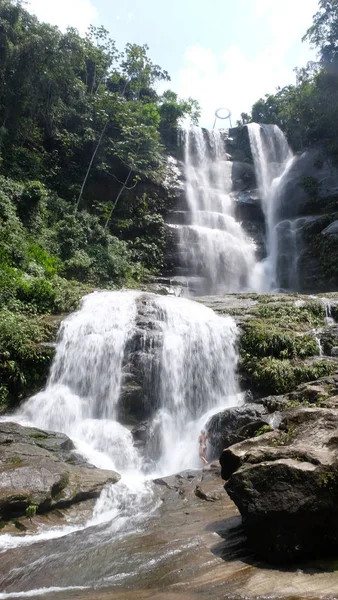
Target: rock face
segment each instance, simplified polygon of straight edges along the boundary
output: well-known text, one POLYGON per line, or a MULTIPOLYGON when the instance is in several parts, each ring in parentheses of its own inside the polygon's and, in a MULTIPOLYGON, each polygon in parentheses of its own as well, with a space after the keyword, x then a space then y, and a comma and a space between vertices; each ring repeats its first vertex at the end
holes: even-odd
MULTIPOLYGON (((290 226, 296 241, 297 255, 297 283, 293 287, 293 291, 313 292, 335 290, 338 284, 338 270, 337 266, 338 246, 337 224, 338 214, 338 171, 337 167, 321 148, 309 150, 297 157, 287 175, 287 179, 281 194, 279 219, 282 221, 279 226, 280 231, 285 228, 284 238, 286 242, 285 251, 287 256, 288 235, 290 235, 290 226)), ((287 259, 292 260, 291 254, 287 259)))
MULTIPOLYGON (((321 147, 310 149, 297 156, 288 173, 286 184, 281 192, 279 223, 281 261, 278 267, 281 287, 299 292, 312 293, 338 289, 338 168, 321 147), (290 277, 289 262, 295 260, 294 274, 290 277)), ((255 176, 247 128, 232 128, 228 133, 223 134, 224 144, 230 169, 232 185, 232 196, 235 208, 234 215, 250 238, 255 241, 257 259, 261 260, 266 256, 265 237, 265 222, 261 206, 261 201, 255 176)), ((169 211, 167 220, 170 224, 168 234, 168 245, 165 270, 166 275, 187 277, 190 273, 180 265, 180 257, 182 250, 179 229, 182 225, 190 225, 187 203, 184 192, 184 171, 182 146, 171 149, 179 160, 177 164, 180 189, 173 211, 169 211)), ((192 282, 191 292, 201 294, 201 289, 192 282)))
MULTIPOLYGON (((177 135, 177 147, 172 146, 171 151, 175 158, 177 168, 179 173, 176 202, 168 213, 166 220, 168 225, 167 232, 167 247, 163 274, 171 279, 179 277, 188 282, 190 294, 197 295, 205 292, 208 285, 208 270, 203 259, 203 253, 197 260, 193 255, 199 256, 199 250, 201 243, 199 226, 227 232, 221 213, 214 212, 214 219, 220 217, 217 226, 210 217, 203 220, 203 212, 212 210, 205 208, 199 211, 199 215, 192 211, 185 192, 186 176, 184 160, 184 135, 177 135)), ((264 218, 257 188, 255 172, 252 160, 247 130, 236 128, 230 131, 220 130, 220 136, 221 142, 224 146, 224 159, 223 170, 228 176, 228 189, 223 189, 224 193, 229 194, 233 203, 234 212, 233 216, 241 225, 248 238, 255 242, 256 254, 259 259, 265 257, 265 231, 264 218)), ((214 145, 211 141, 210 134, 207 130, 202 130, 204 143, 211 156, 214 151, 214 145)), ((194 159, 200 160, 198 147, 193 137, 190 141, 189 151, 194 159)), ((215 191, 217 187, 214 180, 210 188, 215 191)), ((209 186, 204 181, 204 186, 209 186)))
POLYGON ((75 503, 99 496, 104 486, 108 483, 116 483, 120 478, 119 474, 112 471, 106 471, 100 470, 85 462, 74 451, 74 444, 65 434, 46 432, 38 429, 21 426, 15 423, 0 423, 0 519, 6 519, 22 515, 30 505, 35 505, 38 512, 46 512, 53 508, 70 506, 75 503))
POLYGON ((237 444, 223 451, 221 457, 222 477, 228 480, 224 487, 241 512, 244 527, 251 546, 259 557, 272 562, 290 562, 310 557, 326 555, 338 551, 338 426, 337 397, 333 397, 325 403, 329 408, 293 408, 285 411, 279 430, 237 444))
POLYGON ((338 171, 336 167, 320 148, 308 150, 302 153, 293 164, 288 173, 288 178, 283 192, 283 196, 281 204, 282 217, 291 218, 296 216, 331 212, 337 199, 338 191, 338 171), (291 197, 295 200, 291 203, 287 200, 291 197))
POLYGON ((253 404, 244 404, 243 406, 235 407, 227 409, 211 417, 205 428, 209 433, 209 440, 214 450, 215 456, 219 456, 224 448, 226 448, 241 441, 254 436, 261 427, 268 426, 268 411, 263 405, 253 404))

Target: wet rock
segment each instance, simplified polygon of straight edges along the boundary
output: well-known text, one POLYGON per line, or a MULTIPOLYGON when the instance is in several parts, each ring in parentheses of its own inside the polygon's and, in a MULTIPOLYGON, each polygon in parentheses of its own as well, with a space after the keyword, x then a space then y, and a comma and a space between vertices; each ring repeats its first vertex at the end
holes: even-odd
POLYGON ((338 220, 335 220, 327 227, 322 231, 322 235, 327 236, 333 236, 338 237, 338 220))
POLYGON ((264 406, 255 404, 245 404, 241 406, 229 408, 211 417, 206 426, 209 436, 209 441, 212 447, 215 456, 219 456, 223 449, 247 438, 254 436, 261 427, 268 424, 268 411, 264 406))
POLYGON ((286 407, 289 401, 287 397, 288 396, 280 395, 276 396, 272 395, 261 399, 260 402, 265 406, 269 413, 273 413, 277 411, 279 411, 286 407))
POLYGON ((338 172, 337 168, 328 157, 319 149, 313 149, 305 152, 297 158, 288 173, 288 179, 283 190, 283 197, 281 200, 281 217, 288 218, 296 216, 331 212, 335 205, 338 194, 338 172), (293 200, 292 204, 288 200, 291 196, 293 200))
POLYGON ((58 507, 66 507, 78 502, 98 497, 106 483, 116 483, 120 478, 118 474, 112 471, 99 470, 86 462, 74 452, 74 445, 68 437, 62 434, 50 432, 6 422, 0 424, 0 518, 5 519, 22 515, 30 505, 35 505, 38 512, 45 512, 58 507))
POLYGON ((221 455, 222 477, 228 480, 224 487, 241 512, 244 528, 251 546, 258 556, 270 562, 290 562, 316 556, 320 556, 338 552, 338 413, 336 409, 322 408, 295 408, 285 411, 279 430, 237 444, 225 450, 221 455))
POLYGON ((243 191, 251 189, 255 184, 255 171, 253 165, 248 163, 233 161, 232 166, 231 176, 232 180, 233 190, 238 191, 243 191))
POLYGON ((296 402, 304 402, 317 403, 327 399, 338 394, 338 375, 333 375, 333 376, 321 378, 315 381, 299 385, 296 389, 285 396, 288 404, 296 402))
POLYGON ((336 356, 336 354, 332 353, 332 349, 338 346, 338 325, 334 324, 324 328, 322 330, 319 334, 319 337, 323 352, 329 356, 336 356))
POLYGON ((261 201, 258 194, 255 190, 247 190, 234 194, 235 206, 235 215, 237 220, 248 220, 257 222, 264 223, 264 216, 261 205, 261 201))
POLYGON ((221 492, 210 492, 206 489, 204 491, 203 486, 199 485, 197 485, 195 489, 195 495, 199 498, 208 502, 215 502, 221 499, 222 496, 221 492))
POLYGON ((133 437, 134 441, 134 445, 139 448, 144 448, 148 439, 149 427, 149 423, 148 421, 144 421, 135 426, 132 430, 131 433, 133 437))
POLYGON ((137 304, 137 315, 135 321, 135 326, 125 346, 123 365, 123 377, 118 409, 118 420, 124 423, 133 424, 147 419, 158 409, 158 389, 156 384, 160 371, 161 352, 163 343, 163 331, 161 325, 161 316, 152 295, 145 293, 139 297, 137 304))

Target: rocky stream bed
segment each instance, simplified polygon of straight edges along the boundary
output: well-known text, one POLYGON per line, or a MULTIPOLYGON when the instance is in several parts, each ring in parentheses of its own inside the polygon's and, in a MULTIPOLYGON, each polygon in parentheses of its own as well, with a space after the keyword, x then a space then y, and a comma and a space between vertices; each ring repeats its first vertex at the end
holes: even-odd
MULTIPOLYGON (((243 393, 243 405, 225 410, 212 418, 207 426, 209 431, 208 456, 213 462, 205 469, 185 472, 154 480, 152 489, 158 508, 140 523, 135 531, 124 537, 105 532, 100 523, 53 541, 53 555, 49 547, 45 561, 45 541, 9 549, 1 555, 0 589, 23 598, 18 591, 73 585, 74 589, 49 591, 45 597, 52 600, 74 598, 131 600, 136 598, 168 600, 263 598, 338 598, 338 370, 338 334, 334 319, 337 315, 338 295, 333 293, 321 299, 297 295, 255 295, 251 294, 204 298, 200 300, 220 314, 231 314, 241 328, 239 378, 243 393), (92 541, 98 533, 102 536, 99 546, 92 541), (14 562, 18 567, 14 577, 12 568, 14 562), (96 581, 87 590, 87 581, 96 581)), ((91 516, 95 500, 106 483, 119 481, 119 474, 94 468, 79 457, 67 436, 4 422, 0 424, 0 503, 3 534, 27 535, 47 526, 79 524, 91 516), (27 508, 36 506, 36 514, 27 515, 27 508)), ((147 423, 143 421, 143 432, 146 436, 147 423)))

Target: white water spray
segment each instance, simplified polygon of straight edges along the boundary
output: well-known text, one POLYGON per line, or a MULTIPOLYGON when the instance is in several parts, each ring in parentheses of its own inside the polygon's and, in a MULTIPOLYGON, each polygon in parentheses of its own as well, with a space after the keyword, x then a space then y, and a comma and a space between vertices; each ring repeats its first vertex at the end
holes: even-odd
POLYGON ((275 125, 261 125, 253 123, 247 125, 258 185, 262 201, 262 208, 265 216, 267 232, 267 257, 263 264, 261 286, 264 291, 271 291, 280 287, 278 270, 280 265, 290 271, 290 276, 288 276, 291 286, 296 284, 297 275, 295 271, 295 264, 294 259, 291 265, 282 265, 283 259, 283 236, 287 228, 292 247, 288 249, 286 264, 297 248, 296 229, 290 221, 285 221, 282 216, 283 212, 282 199, 282 191, 287 181, 287 177, 294 160, 292 153, 283 132, 275 125))
POLYGON ((131 432, 117 421, 120 405, 123 400, 120 396, 124 373, 133 368, 130 364, 137 358, 138 382, 147 400, 144 407, 152 421, 152 435, 147 445, 154 470, 168 474, 190 466, 198 466, 194 449, 200 419, 211 410, 236 402, 236 384, 235 373, 237 358, 235 347, 237 328, 232 318, 220 318, 209 308, 186 299, 124 291, 94 293, 84 299, 82 309, 65 320, 61 328, 60 337, 47 388, 32 398, 22 407, 19 416, 21 422, 28 422, 43 429, 60 431, 72 437, 76 441, 78 449, 100 468, 111 468, 123 472, 133 471, 141 472, 143 467, 142 458, 134 447, 131 432))
POLYGON ((232 185, 231 178, 231 163, 226 160, 224 142, 220 131, 207 131, 197 127, 184 131, 186 196, 188 206, 187 223, 183 225, 172 225, 179 230, 181 264, 193 282, 195 292, 202 294, 211 294, 244 291, 250 289, 250 280, 255 262, 255 246, 252 240, 247 237, 240 223, 235 220, 233 213, 233 201, 230 194, 232 185))
MULTIPOLYGON (((198 456, 197 439, 199 431, 214 411, 239 402, 235 374, 237 359, 235 347, 238 330, 232 318, 219 318, 211 309, 190 300, 127 291, 117 292, 96 292, 84 298, 82 308, 63 322, 47 388, 27 401, 14 418, 20 423, 65 433, 75 441, 78 450, 98 467, 118 470, 122 475, 122 481, 104 491, 96 506, 94 517, 83 527, 88 527, 112 520, 114 533, 126 526, 131 505, 135 516, 141 519, 156 508, 150 481, 154 477, 201 466, 198 456), (148 442, 143 457, 135 447, 130 431, 117 420, 123 397, 121 393, 125 374, 135 356, 142 377, 140 381, 144 395, 154 399, 154 406, 145 405, 150 419, 148 442)), ((56 538, 64 535, 60 529, 32 536, 31 542, 56 538)), ((3 538, 3 546, 21 543, 3 538)), ((81 526, 64 530, 66 534, 81 530, 81 526)))

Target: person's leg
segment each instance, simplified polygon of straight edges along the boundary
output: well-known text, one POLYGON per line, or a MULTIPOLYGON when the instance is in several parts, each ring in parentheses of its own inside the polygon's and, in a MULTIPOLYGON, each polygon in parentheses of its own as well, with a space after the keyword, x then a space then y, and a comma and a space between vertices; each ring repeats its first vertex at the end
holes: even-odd
POLYGON ((208 462, 205 457, 206 447, 204 446, 200 446, 200 453, 199 455, 201 459, 204 463, 204 464, 208 464, 208 462))

